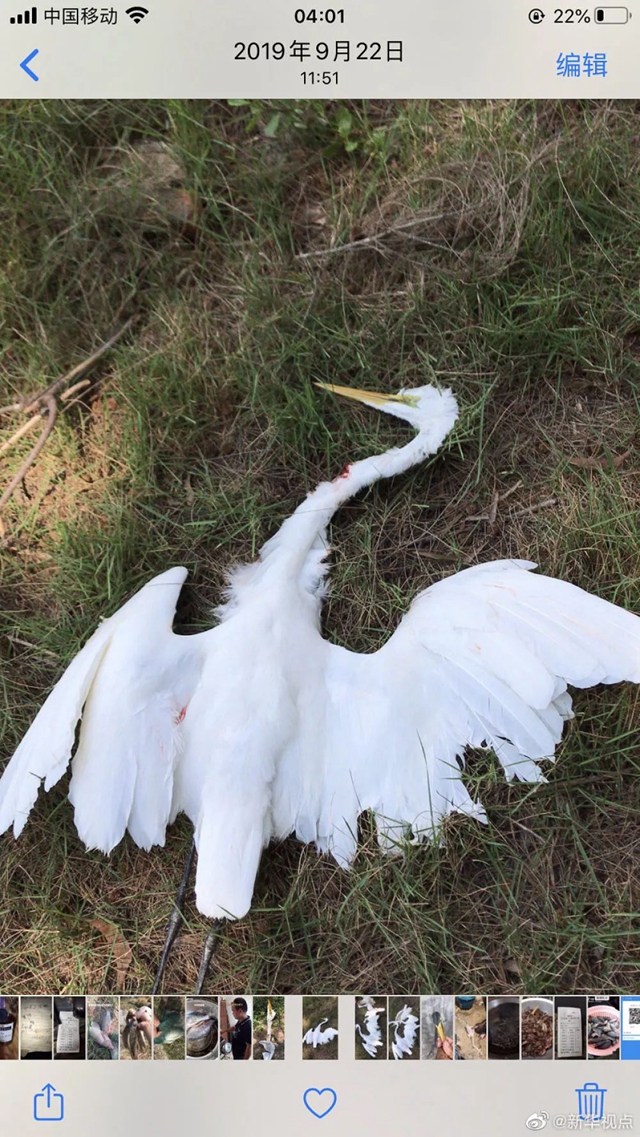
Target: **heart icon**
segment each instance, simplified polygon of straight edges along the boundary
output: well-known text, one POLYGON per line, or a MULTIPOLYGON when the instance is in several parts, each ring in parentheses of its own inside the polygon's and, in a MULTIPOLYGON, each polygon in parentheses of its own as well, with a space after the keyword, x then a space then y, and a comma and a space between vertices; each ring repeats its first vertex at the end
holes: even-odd
POLYGON ((309 1088, 304 1093, 303 1098, 304 1104, 309 1111, 316 1117, 320 1119, 328 1115, 336 1105, 337 1099, 336 1091, 330 1088, 309 1088))

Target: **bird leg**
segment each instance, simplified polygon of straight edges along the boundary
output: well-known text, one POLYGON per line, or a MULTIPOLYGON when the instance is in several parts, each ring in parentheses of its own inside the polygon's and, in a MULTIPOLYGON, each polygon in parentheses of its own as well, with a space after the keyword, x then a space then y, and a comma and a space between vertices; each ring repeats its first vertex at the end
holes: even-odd
POLYGON ((196 846, 193 840, 178 891, 176 901, 171 913, 167 926, 164 946, 158 967, 152 992, 153 996, 159 993, 164 971, 173 945, 178 934, 183 918, 183 910, 185 897, 192 869, 196 846))
POLYGON ((212 958, 219 938, 222 930, 222 925, 223 921, 220 919, 215 919, 206 938, 203 949, 200 966, 196 983, 194 994, 198 995, 202 994, 202 990, 207 976, 212 958))

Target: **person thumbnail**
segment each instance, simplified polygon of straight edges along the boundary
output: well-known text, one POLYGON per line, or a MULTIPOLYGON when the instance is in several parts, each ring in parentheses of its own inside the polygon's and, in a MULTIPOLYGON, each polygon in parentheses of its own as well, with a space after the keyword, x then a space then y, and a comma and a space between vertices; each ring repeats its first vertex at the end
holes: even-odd
POLYGON ((252 1038, 251 1001, 248 997, 240 996, 222 998, 220 1004, 220 1032, 222 1043, 221 1058, 242 1061, 252 1059, 252 1038))

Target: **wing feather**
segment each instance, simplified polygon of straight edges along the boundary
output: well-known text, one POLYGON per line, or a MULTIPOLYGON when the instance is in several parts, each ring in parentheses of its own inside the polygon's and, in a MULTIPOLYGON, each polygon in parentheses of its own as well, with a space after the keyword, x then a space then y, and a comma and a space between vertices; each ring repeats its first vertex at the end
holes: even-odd
POLYGON ((69 666, 48 697, 0 778, 0 833, 13 824, 15 837, 20 834, 42 783, 47 791, 62 777, 70 761, 78 722, 82 720, 69 794, 75 809, 76 828, 86 845, 109 852, 128 829, 136 843, 146 848, 163 841, 171 810, 174 771, 180 748, 180 715, 198 681, 200 667, 198 637, 174 637, 171 626, 179 593, 187 571, 176 567, 150 581, 98 629, 69 666))
MULTIPOLYGON (((418 596, 388 642, 375 654, 363 657, 329 644, 326 677, 328 696, 323 745, 314 759, 315 780, 292 799, 289 785, 286 815, 276 821, 276 835, 303 818, 306 838, 311 833, 319 848, 330 850, 341 864, 348 865, 355 854, 358 815, 366 808, 375 812, 381 846, 392 849, 410 830, 416 838, 431 832, 445 814, 456 809, 484 819, 482 804, 471 799, 459 775, 467 746, 493 749, 509 780, 544 781, 538 762, 553 758, 567 719, 573 716, 567 687, 640 680, 640 618, 570 584, 530 572, 532 562, 498 561, 466 570, 437 583, 418 596)), ((310 734, 304 746, 314 753, 310 734)))
POLYGON ((15 838, 20 835, 42 783, 47 791, 53 787, 63 775, 68 765, 74 741, 75 729, 93 679, 108 645, 109 637, 108 622, 105 622, 94 634, 72 661, 48 697, 8 764, 0 781, 0 834, 12 824, 15 838))

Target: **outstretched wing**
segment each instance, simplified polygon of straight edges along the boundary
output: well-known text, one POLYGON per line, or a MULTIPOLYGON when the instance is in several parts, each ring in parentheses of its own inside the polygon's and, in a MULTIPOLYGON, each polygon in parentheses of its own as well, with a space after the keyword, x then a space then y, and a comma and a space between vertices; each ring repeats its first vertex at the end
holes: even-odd
POLYGON ((62 777, 70 761, 77 724, 82 719, 69 796, 75 808, 76 828, 86 845, 109 853, 128 829, 135 842, 144 848, 163 843, 171 809, 174 771, 180 747, 180 724, 199 677, 201 665, 199 637, 176 637, 171 630, 175 607, 188 570, 176 567, 154 578, 98 629, 71 663, 51 692, 0 778, 0 834, 13 824, 15 837, 21 833, 42 782, 47 791, 62 777))
POLYGON ((572 709, 567 686, 582 687, 625 680, 640 683, 640 618, 568 583, 532 573, 532 562, 498 561, 468 569, 434 585, 418 596, 390 640, 376 654, 359 656, 328 644, 326 743, 315 764, 322 773, 294 804, 291 824, 299 830, 302 817, 303 838, 331 851, 346 866, 355 855, 357 816, 364 808, 375 811, 381 845, 391 847, 411 829, 415 835, 431 831, 443 816, 454 809, 484 818, 482 804, 472 801, 459 775, 466 746, 493 749, 509 779, 542 780, 537 761, 552 758, 572 709))

